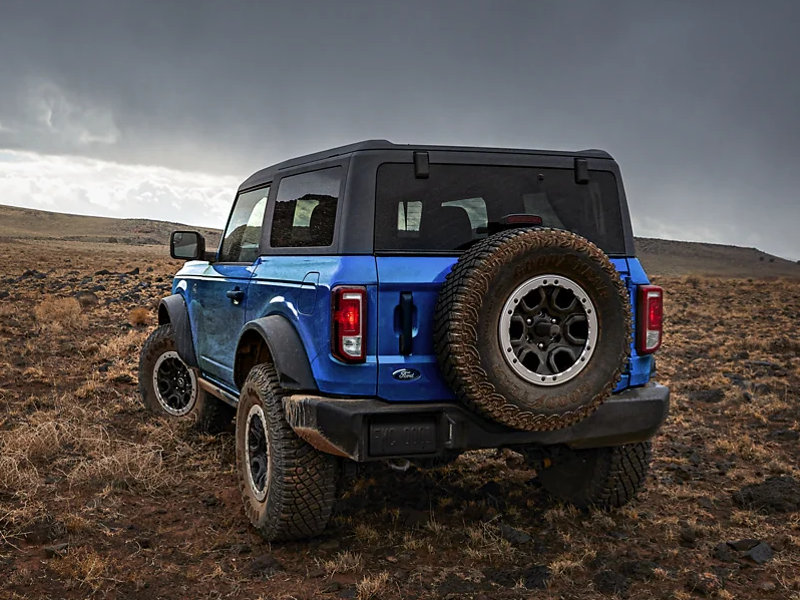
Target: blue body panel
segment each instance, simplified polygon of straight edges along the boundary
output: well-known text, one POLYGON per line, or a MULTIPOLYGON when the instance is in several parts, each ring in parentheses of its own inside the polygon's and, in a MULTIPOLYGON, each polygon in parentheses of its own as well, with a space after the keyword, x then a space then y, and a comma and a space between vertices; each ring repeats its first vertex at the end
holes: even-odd
MULTIPOLYGON (((205 376, 236 394, 232 370, 238 338, 244 323, 270 315, 282 315, 295 327, 305 348, 319 391, 326 395, 352 397, 376 397, 395 402, 445 401, 455 399, 439 372, 433 345, 433 317, 438 291, 458 258, 443 256, 265 256, 250 265, 211 264, 199 261, 188 262, 175 276, 172 292, 183 295, 187 305, 200 368, 205 376), (340 362, 331 355, 331 289, 337 285, 358 285, 367 287, 366 363, 353 365, 340 362), (409 356, 399 353, 400 328, 399 305, 402 292, 412 292, 414 305, 412 320, 412 351, 409 356), (392 373, 403 368, 418 371, 419 378, 408 381, 397 380, 392 373), (234 304, 225 293, 237 287, 245 291, 245 299, 239 304, 234 304)), ((636 258, 617 258, 612 260, 630 293, 634 327, 636 322, 636 286, 650 282, 636 258)), ((639 356, 635 351, 635 330, 629 365, 614 392, 649 382, 652 356, 639 356)))
POLYGON ((187 306, 199 368, 217 382, 231 386, 233 382, 233 361, 239 334, 245 322, 245 302, 235 303, 225 295, 229 290, 240 289, 246 293, 254 267, 237 264, 211 263, 200 261, 187 262, 176 275, 173 284, 173 292, 182 294, 187 306))
POLYGON ((305 348, 319 389, 325 394, 347 396, 374 396, 376 392, 376 351, 377 311, 376 296, 377 282, 374 256, 268 256, 257 260, 247 299, 246 321, 251 321, 265 316, 279 314, 288 319, 295 327, 305 348), (366 286, 368 290, 366 351, 367 361, 362 364, 346 364, 334 359, 331 353, 331 287, 344 284, 366 286))
POLYGON ((379 284, 378 297, 378 371, 377 396, 388 401, 406 401, 451 400, 453 396, 440 374, 433 346, 433 323, 435 306, 439 290, 456 261, 457 257, 416 256, 376 257, 379 284), (415 310, 412 315, 412 353, 407 356, 399 354, 400 328, 399 305, 401 292, 412 292, 415 310), (399 381, 391 375, 399 368, 412 368, 420 373, 420 378, 408 381, 399 381))

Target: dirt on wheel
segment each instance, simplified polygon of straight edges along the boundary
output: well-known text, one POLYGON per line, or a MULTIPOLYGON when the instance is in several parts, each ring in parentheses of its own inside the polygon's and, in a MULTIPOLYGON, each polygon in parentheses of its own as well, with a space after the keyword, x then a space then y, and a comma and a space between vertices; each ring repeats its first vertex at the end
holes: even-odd
POLYGON ((563 230, 540 228, 512 230, 491 236, 465 252, 445 280, 436 307, 435 349, 443 374, 459 400, 485 417, 515 428, 536 431, 563 428, 588 416, 608 397, 621 376, 630 352, 631 324, 629 296, 608 256, 585 238, 563 230))

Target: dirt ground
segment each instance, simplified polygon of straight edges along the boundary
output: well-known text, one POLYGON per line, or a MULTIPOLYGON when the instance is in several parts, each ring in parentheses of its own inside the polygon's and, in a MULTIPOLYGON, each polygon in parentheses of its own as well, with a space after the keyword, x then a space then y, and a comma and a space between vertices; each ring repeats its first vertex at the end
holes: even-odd
POLYGON ((518 454, 509 450, 467 453, 446 467, 400 473, 381 467, 347 482, 326 535, 307 543, 267 544, 247 525, 234 482, 233 434, 201 435, 188 424, 152 419, 141 406, 136 389, 138 350, 154 323, 157 300, 167 293, 177 265, 161 247, 50 241, 0 242, 0 514, 0 598, 352 598, 790 598, 800 600, 800 280, 713 279, 690 276, 656 279, 666 290, 666 340, 658 359, 658 380, 673 387, 671 416, 654 444, 653 468, 644 490, 627 508, 611 512, 582 512, 549 499, 518 454))

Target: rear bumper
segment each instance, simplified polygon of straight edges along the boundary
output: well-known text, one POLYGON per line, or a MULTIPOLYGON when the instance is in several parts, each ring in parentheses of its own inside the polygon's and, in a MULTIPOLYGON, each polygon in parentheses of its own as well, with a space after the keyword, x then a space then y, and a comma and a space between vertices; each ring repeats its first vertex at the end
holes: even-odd
POLYGON ((655 434, 667 416, 669 405, 669 388, 653 383, 640 387, 630 388, 609 398, 591 416, 570 427, 548 432, 530 432, 515 430, 483 419, 455 403, 392 403, 370 398, 347 399, 297 393, 283 399, 287 420, 299 436, 321 451, 361 462, 403 457, 434 457, 453 451, 531 444, 542 445, 564 444, 573 448, 586 448, 619 445, 647 440, 655 434))

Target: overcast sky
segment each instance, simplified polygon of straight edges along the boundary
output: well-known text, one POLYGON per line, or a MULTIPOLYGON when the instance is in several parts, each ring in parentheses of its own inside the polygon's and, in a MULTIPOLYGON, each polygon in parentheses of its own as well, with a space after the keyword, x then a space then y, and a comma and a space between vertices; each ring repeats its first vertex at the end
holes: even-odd
POLYGON ((603 148, 615 155, 624 175, 636 235, 755 246, 787 258, 800 259, 800 200, 797 184, 800 155, 800 1, 695 2, 505 1, 229 2, 41 2, 0 0, 0 203, 87 214, 157 218, 221 227, 237 184, 263 166, 300 154, 368 138, 385 138, 398 143, 453 144, 562 149, 603 148))

